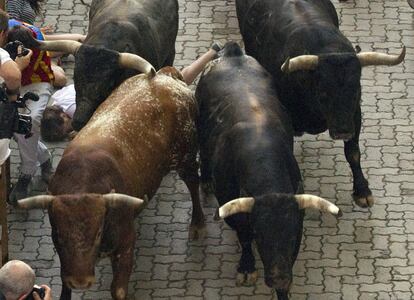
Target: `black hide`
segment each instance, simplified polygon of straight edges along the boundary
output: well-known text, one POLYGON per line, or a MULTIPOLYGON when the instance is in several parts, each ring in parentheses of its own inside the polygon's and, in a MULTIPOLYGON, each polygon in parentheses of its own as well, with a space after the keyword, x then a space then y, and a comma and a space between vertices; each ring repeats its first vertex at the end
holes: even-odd
POLYGON ((150 62, 156 69, 173 64, 175 53, 175 44, 178 28, 178 0, 132 0, 128 1, 114 0, 94 0, 91 6, 88 34, 83 45, 74 56, 76 61, 74 75, 75 88, 77 93, 76 98, 77 107, 72 124, 75 130, 80 130, 87 122, 95 110, 123 80, 136 74, 135 70, 120 69, 117 62, 117 56, 112 56, 108 53, 104 53, 101 48, 136 54, 150 62))
POLYGON ((338 28, 338 16, 332 3, 328 0, 236 0, 237 14, 247 54, 254 57, 273 75, 280 101, 285 105, 291 116, 295 133, 299 135, 305 132, 316 134, 328 130, 331 138, 345 140, 345 154, 352 170, 354 182, 354 196, 357 204, 363 207, 372 206, 373 202, 372 193, 362 172, 360 162, 359 137, 361 126, 361 111, 360 107, 361 95, 360 79, 361 75, 361 65, 351 44, 338 28), (289 58, 308 54, 319 56, 319 62, 316 68, 309 70, 302 70, 286 73, 281 71, 282 64, 289 58))
POLYGON ((214 191, 220 205, 243 195, 255 197, 256 202, 251 216, 245 213, 237 214, 226 218, 226 222, 237 232, 242 249, 242 254, 237 271, 245 276, 242 284, 252 284, 255 271, 255 260, 251 247, 252 240, 258 237, 257 243, 266 271, 266 283, 286 296, 291 279, 291 270, 300 246, 303 216, 292 196, 300 186, 301 178, 298 166, 293 155, 293 132, 290 119, 277 98, 271 76, 251 57, 244 55, 237 44, 231 43, 225 46, 223 57, 213 62, 201 78, 196 90, 196 97, 199 108, 198 132, 200 139, 201 176, 204 183, 213 181, 214 191), (281 195, 275 193, 285 193, 291 196, 281 195), (271 223, 274 227, 265 226, 271 223))

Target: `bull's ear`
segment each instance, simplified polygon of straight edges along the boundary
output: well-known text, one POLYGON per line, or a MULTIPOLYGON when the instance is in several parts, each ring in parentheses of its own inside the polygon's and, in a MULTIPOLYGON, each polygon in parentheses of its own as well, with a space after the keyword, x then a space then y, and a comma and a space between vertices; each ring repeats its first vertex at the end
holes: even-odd
POLYGON ((341 210, 334 204, 325 199, 324 199, 320 197, 308 194, 299 194, 301 195, 296 195, 294 196, 298 204, 300 209, 311 208, 313 208, 319 210, 323 212, 328 212, 334 215, 341 216, 342 214, 341 210))
POLYGON ((55 196, 47 195, 38 195, 40 196, 35 196, 19 200, 18 201, 18 207, 25 209, 37 209, 35 208, 47 209, 52 201, 55 199, 55 196))
POLYGON ((219 208, 219 214, 220 218, 225 218, 234 214, 239 213, 250 213, 254 205, 255 201, 256 200, 252 197, 245 197, 241 198, 238 198, 228 202, 219 208))
POLYGON ((111 193, 103 195, 102 196, 106 203, 107 207, 116 208, 123 205, 131 207, 135 209, 143 208, 144 204, 146 204, 148 201, 143 200, 139 198, 130 196, 128 195, 116 193, 111 193))

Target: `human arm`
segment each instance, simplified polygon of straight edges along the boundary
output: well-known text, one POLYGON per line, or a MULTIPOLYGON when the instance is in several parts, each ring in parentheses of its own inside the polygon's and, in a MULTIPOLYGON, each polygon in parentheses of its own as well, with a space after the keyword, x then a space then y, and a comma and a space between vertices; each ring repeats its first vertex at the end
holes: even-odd
POLYGON ((69 34, 44 34, 45 41, 46 40, 71 40, 81 42, 85 41, 86 35, 71 33, 67 33, 69 34))
POLYGON ((184 68, 181 72, 182 75, 187 85, 190 85, 204 69, 207 64, 212 60, 216 58, 217 58, 218 52, 221 50, 222 46, 219 42, 215 42, 209 50, 198 58, 190 65, 184 68))
POLYGON ((0 75, 4 80, 8 93, 17 95, 21 84, 21 72, 17 63, 12 60, 6 50, 0 48, 0 60, 1 64, 0 69, 0 75))

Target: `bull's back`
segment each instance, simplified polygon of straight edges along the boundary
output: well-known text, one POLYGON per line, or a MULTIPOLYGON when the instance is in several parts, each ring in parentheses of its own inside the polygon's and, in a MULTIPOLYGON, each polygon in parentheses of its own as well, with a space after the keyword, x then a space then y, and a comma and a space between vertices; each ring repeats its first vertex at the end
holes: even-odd
POLYGON ((200 124, 203 128, 199 131, 207 131, 206 136, 210 135, 209 131, 222 132, 240 122, 256 124, 258 127, 265 126, 269 122, 279 122, 280 126, 289 128, 289 120, 278 100, 270 74, 265 71, 254 58, 246 56, 228 58, 214 62, 210 68, 200 81, 196 91, 196 96, 199 107, 200 115, 200 124))
POLYGON ((177 35, 178 27, 178 5, 177 0, 153 0, 117 1, 102 1, 96 4, 93 10, 91 9, 88 33, 84 43, 91 45, 100 46, 121 52, 128 52, 137 54, 145 58, 157 69, 161 68, 166 60, 173 54, 175 47, 175 39, 177 35))
POLYGON ((145 74, 137 75, 125 81, 101 104, 88 123, 77 136, 74 141, 80 145, 97 143, 113 154, 121 167, 132 179, 137 190, 148 189, 155 192, 164 176, 169 170, 173 160, 176 156, 175 149, 182 144, 189 144, 195 130, 194 126, 195 104, 191 90, 181 81, 160 73, 150 80, 145 74))
POLYGON ((304 54, 313 53, 313 49, 321 49, 326 41, 319 39, 324 37, 325 28, 330 28, 329 30, 337 30, 338 26, 338 16, 332 3, 328 0, 313 0, 309 1, 301 0, 263 0, 255 1, 251 0, 245 1, 241 0, 237 0, 236 5, 240 28, 246 48, 246 52, 257 59, 270 73, 279 78, 281 77, 280 67, 287 57, 304 54))

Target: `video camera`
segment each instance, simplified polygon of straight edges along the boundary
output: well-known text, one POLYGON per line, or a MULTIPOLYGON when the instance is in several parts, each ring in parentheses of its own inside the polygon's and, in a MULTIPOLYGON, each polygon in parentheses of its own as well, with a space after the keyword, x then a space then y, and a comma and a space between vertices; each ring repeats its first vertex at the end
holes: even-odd
POLYGON ((18 57, 24 56, 28 54, 29 53, 29 49, 25 48, 22 42, 21 42, 17 40, 16 41, 10 42, 6 44, 3 48, 4 49, 8 52, 12 60, 15 60, 17 56, 18 57), (18 54, 18 48, 21 47, 21 52, 22 53, 18 54))
POLYGON ((24 134, 27 139, 32 135, 31 131, 32 125, 32 120, 31 116, 27 114, 19 113, 18 108, 22 108, 26 107, 26 100, 38 101, 39 97, 35 94, 30 92, 26 93, 23 97, 19 97, 16 101, 10 101, 7 96, 6 91, 4 87, 0 87, 0 139, 7 138, 11 138, 13 135, 13 133, 24 134))
POLYGON ((42 287, 38 287, 40 286, 35 285, 32 290, 30 294, 24 299, 27 300, 34 300, 32 293, 35 292, 39 295, 41 299, 44 299, 45 295, 45 289, 42 287))

